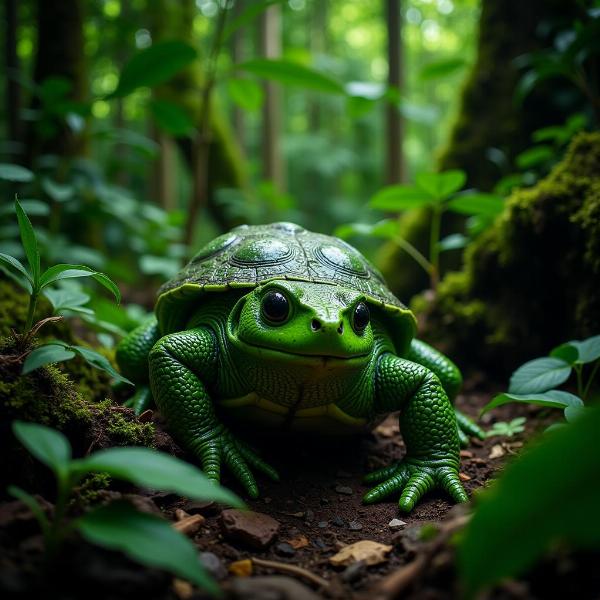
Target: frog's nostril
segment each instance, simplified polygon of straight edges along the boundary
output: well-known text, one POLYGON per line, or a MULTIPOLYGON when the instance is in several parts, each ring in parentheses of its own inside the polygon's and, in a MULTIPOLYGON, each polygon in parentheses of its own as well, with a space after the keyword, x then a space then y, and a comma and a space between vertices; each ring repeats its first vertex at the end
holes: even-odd
POLYGON ((321 327, 321 322, 318 320, 317 319, 313 319, 311 322, 311 328, 313 332, 318 331, 321 327))
POLYGON ((344 328, 343 322, 340 322, 340 323, 337 329, 337 332, 341 335, 343 334, 344 328))

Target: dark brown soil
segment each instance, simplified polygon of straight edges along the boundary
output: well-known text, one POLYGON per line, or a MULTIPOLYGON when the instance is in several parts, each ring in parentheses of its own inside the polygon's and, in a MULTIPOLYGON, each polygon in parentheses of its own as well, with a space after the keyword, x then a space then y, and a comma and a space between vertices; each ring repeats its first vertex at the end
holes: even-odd
MULTIPOLYGON (((261 499, 247 501, 252 510, 270 515, 281 523, 278 537, 266 550, 258 551, 224 538, 219 521, 221 507, 192 502, 174 495, 116 487, 99 495, 100 501, 125 495, 141 509, 161 513, 166 519, 175 519, 175 510, 204 514, 206 521, 193 538, 200 550, 217 555, 216 571, 221 571, 221 584, 232 598, 303 598, 283 580, 283 591, 268 589, 267 583, 281 585, 272 575, 289 575, 278 568, 253 565, 252 577, 242 579, 227 572, 233 562, 257 558, 300 567, 328 581, 327 589, 321 589, 297 574, 290 575, 323 597, 346 598, 358 597, 455 598, 458 594, 451 546, 440 542, 433 551, 431 542, 421 541, 421 527, 430 522, 443 531, 463 519, 464 508, 455 508, 443 494, 430 494, 408 515, 399 513, 395 499, 371 506, 361 505, 361 498, 367 489, 361 482, 363 474, 401 457, 404 451, 395 416, 390 416, 370 436, 320 445, 302 440, 253 440, 283 477, 279 484, 259 478, 261 499), (361 540, 370 540, 394 546, 385 562, 374 566, 333 567, 328 559, 342 547, 361 540), (390 583, 389 576, 427 554, 427 568, 410 576, 399 589, 390 583), (407 523, 399 531, 392 531, 387 524, 396 517, 407 523), (382 585, 389 588, 387 596, 379 594, 382 585), (256 576, 270 576, 267 581, 256 576)), ((23 598, 43 592, 44 598, 136 598, 155 599, 202 597, 201 593, 159 571, 138 566, 117 553, 98 549, 72 537, 55 563, 44 572, 41 565, 41 538, 28 510, 22 504, 8 500, 0 505, 0 594, 5 598, 23 598)), ((527 433, 510 438, 488 438, 483 443, 476 440, 462 454, 461 476, 469 493, 485 485, 540 421, 530 418, 527 433)), ((535 570, 530 581, 504 585, 491 598, 546 598, 553 590, 552 580, 558 580, 570 597, 580 588, 579 598, 594 598, 587 583, 581 587, 581 568, 590 558, 583 556, 578 562, 567 556, 561 567, 552 562, 541 577, 535 570)), ((491 397, 492 389, 482 390, 477 378, 470 379, 457 403, 467 414, 474 415, 491 397)), ((528 413, 528 409, 508 405, 487 416, 487 421, 506 420, 528 413)), ((172 450, 167 434, 160 430, 161 445, 172 450)), ((240 493, 238 485, 226 476, 223 483, 240 493)), ((159 415, 154 416, 161 429, 159 415)))

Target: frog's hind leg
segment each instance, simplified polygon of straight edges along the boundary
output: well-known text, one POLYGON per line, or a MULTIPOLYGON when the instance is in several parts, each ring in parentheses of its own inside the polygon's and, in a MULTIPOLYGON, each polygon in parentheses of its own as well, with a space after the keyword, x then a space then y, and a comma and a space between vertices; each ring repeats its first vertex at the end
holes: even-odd
POLYGON ((135 329, 118 344, 116 352, 117 361, 122 373, 136 384, 136 390, 133 396, 126 401, 124 405, 134 409, 137 416, 154 404, 149 384, 149 371, 148 358, 150 351, 159 338, 158 326, 155 318, 152 317, 135 329))
MULTIPOLYGON (((412 341, 408 354, 406 358, 411 361, 426 367, 437 375, 451 402, 453 402, 462 384, 462 376, 459 369, 453 362, 440 352, 426 343, 416 339, 412 341)), ((484 439, 485 435, 484 431, 469 418, 461 412, 455 409, 461 446, 468 446, 468 436, 472 436, 484 439)))

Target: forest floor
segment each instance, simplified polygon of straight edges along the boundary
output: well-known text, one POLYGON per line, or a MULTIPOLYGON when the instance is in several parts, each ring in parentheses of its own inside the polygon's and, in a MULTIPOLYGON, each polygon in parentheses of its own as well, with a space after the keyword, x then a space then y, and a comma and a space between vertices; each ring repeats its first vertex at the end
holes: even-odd
MULTIPOLYGON (((463 506, 453 507, 446 495, 431 493, 408 515, 399 513, 395 499, 365 507, 360 500, 368 488, 362 484, 363 474, 400 458, 405 451, 395 416, 391 415, 370 434, 359 438, 325 445, 309 444, 300 439, 262 440, 263 456, 281 472, 281 483, 273 483, 259 476, 260 499, 247 501, 250 509, 275 520, 261 530, 244 532, 244 523, 228 523, 222 507, 210 503, 192 502, 175 495, 112 485, 98 493, 98 500, 123 497, 140 508, 189 525, 189 534, 202 553, 203 562, 220 582, 228 598, 264 600, 307 600, 319 598, 387 598, 442 599, 458 597, 451 537, 469 519, 463 506), (334 567, 331 559, 344 547, 366 539, 383 545, 379 564, 367 565, 365 560, 334 567), (389 524, 396 518, 404 522, 393 529, 389 524)), ((3 598, 24 598, 43 591, 44 598, 115 598, 173 599, 204 598, 201 592, 163 572, 142 567, 114 552, 102 550, 75 538, 67 544, 51 568, 41 569, 42 541, 31 514, 19 501, 0 503, 0 590, 3 598)), ((524 441, 532 432, 529 419, 527 431, 519 436, 476 440, 461 455, 461 477, 469 494, 485 485, 510 455, 518 452, 524 441)), ((490 400, 493 390, 483 388, 481 376, 469 379, 456 405, 472 417, 490 400)), ((530 584, 512 583, 503 585, 499 598, 541 598, 530 584)), ((159 414, 143 415, 156 421, 160 448, 183 455, 163 429, 159 414)), ((494 412, 494 419, 507 420, 528 413, 526 408, 507 405, 494 412)), ((223 483, 239 493, 239 486, 225 474, 223 483)), ((561 578, 568 594, 571 577, 561 578)))

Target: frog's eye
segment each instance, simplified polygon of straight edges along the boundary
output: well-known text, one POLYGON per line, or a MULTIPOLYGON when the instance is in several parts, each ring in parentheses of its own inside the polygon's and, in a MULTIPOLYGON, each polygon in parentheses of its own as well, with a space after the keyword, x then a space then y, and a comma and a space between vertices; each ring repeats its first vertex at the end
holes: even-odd
POLYGON ((367 306, 364 302, 359 302, 356 306, 354 311, 352 323, 354 329, 356 333, 360 333, 364 332, 370 321, 370 314, 369 310, 367 306))
POLYGON ((268 321, 274 324, 282 324, 288 317, 290 310, 289 302, 285 295, 279 291, 270 291, 262 298, 262 314, 268 321))

